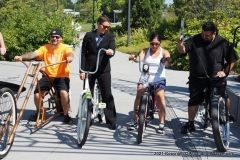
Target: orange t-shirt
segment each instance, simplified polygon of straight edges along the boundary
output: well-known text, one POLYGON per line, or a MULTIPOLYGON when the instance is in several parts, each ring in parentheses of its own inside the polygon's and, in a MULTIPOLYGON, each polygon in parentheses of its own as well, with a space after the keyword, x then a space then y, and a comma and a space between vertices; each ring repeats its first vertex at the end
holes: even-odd
MULTIPOLYGON (((51 44, 47 44, 41 47, 37 50, 35 52, 36 55, 38 60, 41 60, 45 62, 45 65, 48 65, 60 62, 66 60, 66 57, 70 56, 73 52, 72 48, 66 44, 60 43, 56 48, 52 47, 52 45, 51 44)), ((68 63, 60 63, 62 64, 54 65, 44 68, 46 73, 49 77, 61 78, 59 77, 69 77, 70 71, 70 67, 68 63)))

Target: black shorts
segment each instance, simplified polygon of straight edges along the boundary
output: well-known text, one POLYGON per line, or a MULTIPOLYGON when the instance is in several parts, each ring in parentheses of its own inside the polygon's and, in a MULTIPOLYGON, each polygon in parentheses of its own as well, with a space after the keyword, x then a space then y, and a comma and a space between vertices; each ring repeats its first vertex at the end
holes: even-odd
MULTIPOLYGON (((49 80, 52 82, 54 88, 58 93, 60 90, 64 90, 68 92, 69 92, 70 86, 69 88, 70 79, 66 77, 60 78, 49 78, 49 79, 45 77, 44 75, 39 81, 40 90, 43 91, 49 91, 51 86, 51 82, 50 84, 49 80)), ((36 87, 34 93, 38 93, 38 87, 36 87)))
MULTIPOLYGON (((189 78, 189 88, 190 98, 188 102, 188 106, 194 106, 198 105, 202 103, 204 99, 204 92, 203 92, 206 87, 209 87, 209 80, 207 79, 190 78, 189 78)), ((217 94, 221 95, 223 97, 227 96, 226 95, 226 81, 223 82, 225 83, 218 85, 217 86, 217 94)))

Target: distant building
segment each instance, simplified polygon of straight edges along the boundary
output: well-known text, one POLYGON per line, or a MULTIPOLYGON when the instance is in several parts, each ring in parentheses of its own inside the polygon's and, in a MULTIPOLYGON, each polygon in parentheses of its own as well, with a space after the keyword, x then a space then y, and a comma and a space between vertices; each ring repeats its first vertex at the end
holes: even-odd
POLYGON ((63 12, 67 14, 70 14, 74 16, 80 16, 80 12, 76 12, 71 9, 64 9, 64 11, 63 12))

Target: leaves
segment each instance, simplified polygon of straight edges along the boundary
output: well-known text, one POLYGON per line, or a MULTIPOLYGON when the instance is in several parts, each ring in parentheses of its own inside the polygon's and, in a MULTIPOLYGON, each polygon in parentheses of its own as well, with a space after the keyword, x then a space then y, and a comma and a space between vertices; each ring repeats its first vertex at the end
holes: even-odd
POLYGON ((27 0, 23 1, 15 0, 8 0, 0 10, 0 19, 4 19, 0 23, 1 32, 3 33, 5 42, 7 47, 7 51, 11 58, 17 54, 21 54, 28 51, 33 51, 39 47, 43 44, 48 42, 48 35, 51 29, 56 27, 62 29, 64 34, 64 38, 65 42, 70 43, 72 42, 72 36, 71 19, 68 15, 64 15, 62 11, 57 9, 55 4, 55 0, 48 1, 48 6, 46 6, 40 1, 37 2, 33 0, 27 0))

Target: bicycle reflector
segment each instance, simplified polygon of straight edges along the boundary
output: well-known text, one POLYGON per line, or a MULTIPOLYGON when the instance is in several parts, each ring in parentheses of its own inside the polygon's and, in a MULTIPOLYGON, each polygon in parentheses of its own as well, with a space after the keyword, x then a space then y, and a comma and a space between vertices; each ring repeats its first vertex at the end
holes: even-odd
POLYGON ((149 65, 147 64, 143 64, 143 72, 146 73, 149 71, 149 65))

